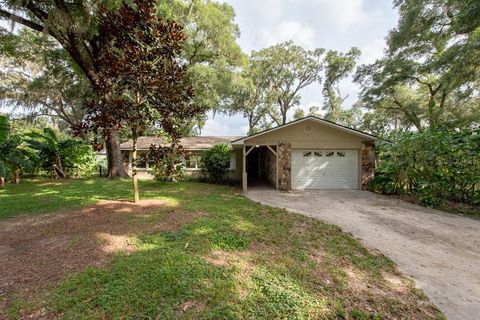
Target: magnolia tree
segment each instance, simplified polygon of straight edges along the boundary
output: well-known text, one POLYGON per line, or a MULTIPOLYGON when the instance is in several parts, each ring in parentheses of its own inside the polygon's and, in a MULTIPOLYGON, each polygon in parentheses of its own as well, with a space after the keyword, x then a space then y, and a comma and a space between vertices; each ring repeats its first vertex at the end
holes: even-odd
POLYGON ((135 202, 139 201, 137 170, 137 139, 147 126, 155 125, 161 128, 174 144, 180 139, 180 129, 186 126, 192 119, 205 111, 194 103, 194 90, 185 80, 186 66, 182 60, 182 45, 187 37, 182 28, 174 22, 163 20, 157 12, 155 1, 151 0, 144 1, 136 0, 130 4, 124 3, 116 10, 105 7, 100 11, 99 25, 100 43, 100 54, 95 63, 99 68, 99 85, 95 91, 99 93, 98 102, 89 106, 90 122, 101 127, 120 126, 128 128, 131 132, 133 143, 133 161, 132 170, 134 197, 135 202))

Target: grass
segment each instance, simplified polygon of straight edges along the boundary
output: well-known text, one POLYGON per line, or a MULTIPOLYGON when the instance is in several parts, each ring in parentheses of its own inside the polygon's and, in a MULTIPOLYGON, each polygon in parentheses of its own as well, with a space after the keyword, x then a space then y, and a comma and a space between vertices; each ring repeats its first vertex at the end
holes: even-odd
MULTIPOLYGON (((174 230, 133 235, 130 240, 135 246, 135 252, 128 254, 117 254, 104 269, 90 267, 79 273, 71 275, 59 283, 47 288, 38 298, 27 301, 15 300, 9 311, 11 317, 15 318, 42 309, 47 318, 58 317, 66 319, 320 319, 389 319, 395 318, 422 319, 443 319, 443 315, 413 285, 411 281, 402 277, 393 262, 385 256, 372 253, 337 227, 306 217, 255 203, 237 194, 237 190, 227 187, 196 183, 181 183, 171 184, 145 181, 140 184, 142 198, 167 198, 176 204, 177 212, 203 212, 202 216, 174 230), (391 276, 401 280, 394 283, 388 281, 391 276)), ((14 207, 1 212, 3 218, 21 214, 35 214, 48 211, 52 212, 91 204, 101 199, 121 199, 130 197, 130 184, 129 180, 111 181, 94 179, 59 182, 32 181, 16 186, 9 186, 0 195, 0 201, 14 207)), ((163 215, 166 211, 159 208, 153 215, 163 215)))
MULTIPOLYGON (((100 200, 107 200, 126 199, 130 198, 131 190, 131 181, 127 179, 112 180, 100 179, 54 180, 40 179, 23 180, 19 185, 7 184, 5 189, 0 190, 0 219, 8 218, 19 215, 33 215, 60 211, 60 210, 76 208, 87 206, 95 203, 100 200)), ((152 181, 143 181, 142 185, 148 188, 155 183, 152 181)), ((143 197, 153 196, 148 192, 144 192, 143 197)))

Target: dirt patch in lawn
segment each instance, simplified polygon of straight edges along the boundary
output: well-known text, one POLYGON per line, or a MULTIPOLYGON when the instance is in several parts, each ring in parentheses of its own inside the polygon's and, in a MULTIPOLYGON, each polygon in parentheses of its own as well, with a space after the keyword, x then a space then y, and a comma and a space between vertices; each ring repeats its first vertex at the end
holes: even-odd
POLYGON ((10 303, 17 297, 27 298, 39 290, 62 279, 68 273, 81 271, 87 266, 101 266, 106 264, 114 253, 129 253, 135 250, 131 240, 135 235, 163 231, 172 231, 197 218, 205 216, 204 212, 187 212, 179 210, 166 200, 146 200, 136 204, 124 201, 104 201, 87 208, 46 215, 0 221, 0 310, 6 310, 10 303))

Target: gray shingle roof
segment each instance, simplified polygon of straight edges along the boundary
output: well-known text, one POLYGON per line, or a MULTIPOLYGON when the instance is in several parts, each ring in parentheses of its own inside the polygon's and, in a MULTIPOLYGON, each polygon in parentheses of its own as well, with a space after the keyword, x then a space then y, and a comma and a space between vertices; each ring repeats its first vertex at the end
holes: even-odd
MULTIPOLYGON (((181 138, 180 143, 184 149, 189 150, 204 150, 209 149, 215 145, 224 143, 230 145, 232 141, 243 137, 239 136, 198 136, 194 137, 187 137, 181 138)), ((137 146, 138 150, 148 150, 152 144, 159 146, 160 145, 164 145, 164 140, 160 137, 150 137, 145 136, 137 138, 137 146)), ((120 145, 121 150, 132 150, 133 144, 132 140, 128 140, 120 145)))

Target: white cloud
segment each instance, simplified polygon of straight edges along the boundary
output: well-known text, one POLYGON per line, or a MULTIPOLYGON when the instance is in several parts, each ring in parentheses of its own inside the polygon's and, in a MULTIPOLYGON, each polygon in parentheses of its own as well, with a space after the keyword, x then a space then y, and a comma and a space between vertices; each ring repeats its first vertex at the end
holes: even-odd
POLYGON ((359 60, 359 64, 367 64, 375 62, 375 60, 379 59, 379 58, 383 57, 385 48, 386 48, 386 43, 384 39, 383 38, 381 39, 377 39, 371 42, 360 48, 361 52, 362 52, 361 56, 359 60))
POLYGON ((369 16, 364 7, 364 0, 289 0, 296 6, 304 6, 308 7, 316 13, 318 17, 318 19, 330 26, 336 31, 346 32, 354 25, 368 21, 369 16))
POLYGON ((248 131, 248 125, 246 119, 239 115, 235 115, 231 117, 221 114, 216 114, 214 117, 212 112, 209 112, 207 120, 205 126, 201 131, 201 135, 206 136, 217 136, 215 135, 224 136, 238 136, 245 135, 248 131))
POLYGON ((313 49, 314 45, 315 31, 311 27, 307 26, 295 21, 283 21, 278 25, 273 25, 267 28, 261 29, 259 36, 259 41, 265 46, 270 46, 282 42, 290 40, 294 40, 296 44, 298 44, 308 49, 313 49))

